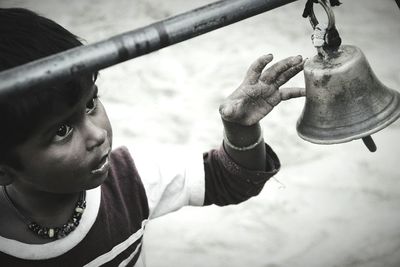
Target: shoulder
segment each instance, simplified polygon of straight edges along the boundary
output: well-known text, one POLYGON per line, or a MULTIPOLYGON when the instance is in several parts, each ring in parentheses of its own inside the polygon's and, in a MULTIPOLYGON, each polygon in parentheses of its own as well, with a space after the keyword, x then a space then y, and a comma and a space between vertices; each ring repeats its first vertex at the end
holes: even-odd
POLYGON ((121 172, 132 171, 136 170, 134 162, 129 151, 127 147, 123 146, 122 146, 113 150, 110 155, 111 169, 112 172, 121 172))
POLYGON ((110 157, 110 161, 111 169, 110 167, 109 179, 105 182, 129 184, 134 183, 141 183, 140 177, 138 173, 136 165, 132 157, 130 152, 127 147, 123 146, 114 149, 111 153, 110 157))
POLYGON ((134 161, 127 147, 123 146, 115 149, 111 152, 110 159, 110 166, 109 176, 102 187, 102 199, 104 199, 102 205, 128 205, 132 206, 136 204, 136 208, 140 207, 146 214, 147 203, 145 190, 134 161))

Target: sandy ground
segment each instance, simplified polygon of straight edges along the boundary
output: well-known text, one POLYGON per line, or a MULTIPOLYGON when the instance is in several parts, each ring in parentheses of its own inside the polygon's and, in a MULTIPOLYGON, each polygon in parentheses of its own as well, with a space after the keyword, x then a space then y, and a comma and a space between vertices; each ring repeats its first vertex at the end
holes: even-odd
MULTIPOLYGON (((262 121, 264 136, 280 157, 283 165, 281 172, 269 181, 260 195, 240 205, 225 207, 186 208, 151 222, 145 240, 148 266, 238 266, 269 267, 288 266, 311 267, 315 266, 334 267, 343 266, 400 267, 400 171, 398 167, 400 148, 400 120, 373 136, 378 146, 377 153, 371 153, 358 141, 337 145, 324 146, 308 143, 297 136, 295 125, 304 104, 303 98, 282 103, 262 121)), ((219 102, 238 86, 249 64, 260 55, 272 52, 277 60, 299 54, 311 58, 316 52, 310 41, 311 25, 301 15, 305 1, 302 0, 222 29, 102 71, 99 82, 101 97, 106 106, 114 128, 116 145, 129 144, 142 148, 150 145, 171 150, 171 154, 182 149, 200 149, 207 150, 220 145, 222 132, 218 110, 219 102)), ((0 0, 0 7, 18 6, 30 8, 57 21, 91 43, 212 2, 203 0, 134 0, 96 1, 68 0, 0 0)), ((366 55, 375 73, 385 85, 400 91, 400 55, 397 50, 400 45, 400 11, 393 0, 342 0, 343 5, 335 8, 336 23, 344 43, 359 46, 366 55)), ((304 76, 298 75, 286 85, 293 86, 304 86, 304 76)))

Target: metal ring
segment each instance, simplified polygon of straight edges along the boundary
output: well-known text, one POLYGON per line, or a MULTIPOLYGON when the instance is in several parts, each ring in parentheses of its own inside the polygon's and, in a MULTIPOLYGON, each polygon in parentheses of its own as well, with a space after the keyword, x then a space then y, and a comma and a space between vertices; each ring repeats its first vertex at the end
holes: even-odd
MULTIPOLYGON (((327 14, 328 18, 328 26, 327 30, 329 30, 335 27, 335 17, 331 6, 329 2, 329 0, 318 0, 318 3, 321 4, 327 14)), ((309 18, 311 24, 314 30, 319 23, 315 15, 313 7, 313 5, 310 11, 309 18)))

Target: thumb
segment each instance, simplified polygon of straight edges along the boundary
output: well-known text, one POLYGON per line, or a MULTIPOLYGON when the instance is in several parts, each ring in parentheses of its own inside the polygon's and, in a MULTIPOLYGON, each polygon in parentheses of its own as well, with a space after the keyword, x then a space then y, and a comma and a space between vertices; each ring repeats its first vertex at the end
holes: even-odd
POLYGON ((302 97, 306 95, 306 91, 305 88, 299 87, 290 87, 288 88, 281 88, 279 89, 281 100, 289 100, 287 99, 302 97))

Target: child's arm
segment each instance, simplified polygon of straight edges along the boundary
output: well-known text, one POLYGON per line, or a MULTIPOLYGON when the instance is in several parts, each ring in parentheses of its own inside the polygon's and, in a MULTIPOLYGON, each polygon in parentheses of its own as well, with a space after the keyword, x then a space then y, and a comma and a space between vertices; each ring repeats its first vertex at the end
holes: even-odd
POLYGON ((224 102, 220 107, 220 112, 224 126, 225 135, 224 146, 226 152, 236 163, 245 168, 252 170, 268 170, 273 166, 266 166, 266 151, 259 122, 265 116, 278 104, 283 100, 289 99, 293 97, 298 97, 304 93, 300 90, 279 90, 279 87, 285 83, 303 69, 304 62, 301 56, 287 58, 275 64, 269 68, 263 71, 264 67, 273 60, 273 55, 267 55, 261 57, 254 62, 249 69, 243 82, 224 102))
POLYGON ((157 164, 149 164, 161 155, 158 151, 155 156, 152 150, 144 149, 145 154, 150 153, 147 158, 140 156, 136 149, 135 164, 144 186, 148 200, 150 218, 155 218, 180 208, 186 205, 206 205, 215 204, 221 206, 242 202, 259 193, 268 179, 277 173, 280 167, 279 159, 271 149, 265 145, 262 139, 258 142, 262 132, 258 122, 267 114, 282 100, 301 95, 301 92, 280 92, 277 88, 303 69, 303 63, 301 57, 282 60, 262 73, 263 68, 272 60, 272 54, 260 58, 252 65, 244 81, 234 93, 227 98, 220 108, 227 139, 231 142, 229 146, 225 141, 223 146, 218 149, 213 149, 192 160, 184 153, 178 160, 177 153, 169 153, 161 157, 157 164), (247 147, 252 144, 256 144, 254 148, 243 151, 239 148, 247 147))

